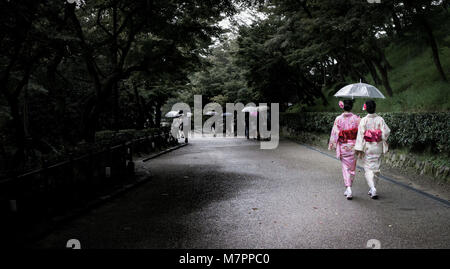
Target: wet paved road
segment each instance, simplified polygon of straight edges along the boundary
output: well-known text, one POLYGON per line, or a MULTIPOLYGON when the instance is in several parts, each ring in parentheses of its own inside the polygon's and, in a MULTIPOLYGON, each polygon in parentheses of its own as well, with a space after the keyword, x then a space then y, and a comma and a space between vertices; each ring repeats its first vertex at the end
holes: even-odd
POLYGON ((378 187, 380 200, 371 200, 367 195, 368 187, 359 171, 353 190, 355 198, 351 201, 345 200, 339 161, 290 141, 282 141, 278 149, 272 151, 260 150, 257 142, 243 139, 219 138, 204 138, 190 141, 189 145, 145 163, 140 167, 151 171, 152 179, 147 183, 69 223, 37 243, 34 247, 53 248, 63 248, 69 238, 80 239, 83 248, 365 248, 369 239, 379 239, 382 248, 450 248, 450 211, 448 206, 388 181, 381 180, 378 187))

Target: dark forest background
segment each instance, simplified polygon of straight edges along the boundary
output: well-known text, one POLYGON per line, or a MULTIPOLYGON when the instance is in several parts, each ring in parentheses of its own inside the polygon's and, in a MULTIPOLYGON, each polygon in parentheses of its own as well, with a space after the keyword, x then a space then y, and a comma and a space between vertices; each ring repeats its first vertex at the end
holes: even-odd
POLYGON ((204 102, 233 103, 261 102, 280 103, 283 111, 338 111, 333 94, 341 87, 361 80, 376 85, 388 98, 379 104, 380 111, 450 111, 450 26, 448 1, 409 1, 383 0, 381 4, 370 4, 366 1, 322 0, 253 1, 221 0, 214 1, 136 0, 103 0, 67 1, 0 0, 0 156, 2 170, 25 170, 48 156, 65 156, 68 151, 83 144, 96 143, 101 132, 160 128, 164 112, 175 102, 193 103, 193 94, 203 94, 204 102), (232 19, 232 28, 221 29, 218 23, 226 17, 233 18, 244 10, 250 10, 262 16, 255 16, 253 23, 241 23, 232 19))

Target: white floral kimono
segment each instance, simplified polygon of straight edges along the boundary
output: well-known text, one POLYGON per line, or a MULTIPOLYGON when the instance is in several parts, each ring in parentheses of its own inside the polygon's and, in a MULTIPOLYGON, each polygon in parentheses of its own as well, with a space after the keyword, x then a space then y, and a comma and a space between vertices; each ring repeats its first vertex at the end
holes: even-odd
POLYGON ((364 152, 363 162, 364 162, 363 166, 365 171, 365 176, 368 183, 371 188, 374 187, 374 176, 376 176, 380 173, 381 157, 384 154, 388 152, 388 147, 387 140, 390 133, 390 129, 383 118, 374 113, 375 114, 370 114, 361 119, 358 129, 358 133, 355 146, 355 150, 364 152))

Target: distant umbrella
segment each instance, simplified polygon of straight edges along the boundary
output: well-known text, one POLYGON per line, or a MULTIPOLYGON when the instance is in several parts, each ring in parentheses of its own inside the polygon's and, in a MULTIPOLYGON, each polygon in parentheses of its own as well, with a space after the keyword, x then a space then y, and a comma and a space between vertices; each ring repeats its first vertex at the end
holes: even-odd
POLYGON ((346 86, 341 89, 334 95, 335 97, 350 98, 380 98, 385 99, 384 95, 374 86, 364 83, 359 82, 361 83, 351 84, 346 86))
POLYGON ((246 107, 241 111, 244 112, 257 112, 258 110, 258 108, 253 106, 248 106, 250 107, 246 107))
POLYGON ((257 109, 259 112, 266 111, 270 110, 268 109, 270 108, 266 105, 262 105, 264 106, 258 106, 257 109))
POLYGON ((213 116, 217 114, 217 112, 213 111, 209 111, 204 114, 208 116, 213 116))
POLYGON ((226 117, 233 116, 233 113, 230 113, 226 112, 228 113, 223 113, 222 116, 226 117))
POLYGON ((165 117, 170 118, 180 117, 181 115, 179 111, 171 111, 167 113, 166 112, 165 117))

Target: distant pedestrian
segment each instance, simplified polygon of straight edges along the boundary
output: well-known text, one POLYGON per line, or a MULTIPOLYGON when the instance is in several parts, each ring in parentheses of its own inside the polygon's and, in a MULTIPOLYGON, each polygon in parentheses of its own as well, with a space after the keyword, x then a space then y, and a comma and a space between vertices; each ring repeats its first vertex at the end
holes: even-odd
POLYGON ((354 102, 353 100, 339 101, 339 105, 344 111, 341 115, 336 118, 332 130, 329 145, 329 150, 335 149, 337 158, 341 160, 342 166, 342 172, 346 189, 344 194, 348 200, 352 200, 352 185, 355 175, 356 161, 354 147, 356 142, 356 138, 358 130, 358 126, 360 121, 360 117, 352 113, 351 112, 354 102))
POLYGON ((179 139, 184 137, 183 130, 183 121, 182 117, 183 115, 183 111, 179 111, 178 115, 175 117, 173 119, 171 128, 173 129, 172 133, 174 136, 174 138, 178 140, 179 139))
POLYGON ((179 137, 183 139, 185 138, 184 131, 184 116, 185 118, 184 112, 185 111, 181 110, 179 112, 179 119, 178 117, 179 125, 179 130, 178 128, 179 133, 179 137))
POLYGON ((368 115, 361 120, 358 129, 358 133, 355 148, 358 158, 362 158, 365 172, 365 178, 370 189, 368 194, 374 199, 378 198, 376 187, 378 181, 378 177, 380 173, 381 157, 384 154, 388 153, 388 147, 387 140, 390 134, 390 130, 384 119, 375 113, 376 109, 376 103, 372 100, 366 101, 363 109, 367 110, 368 115))

